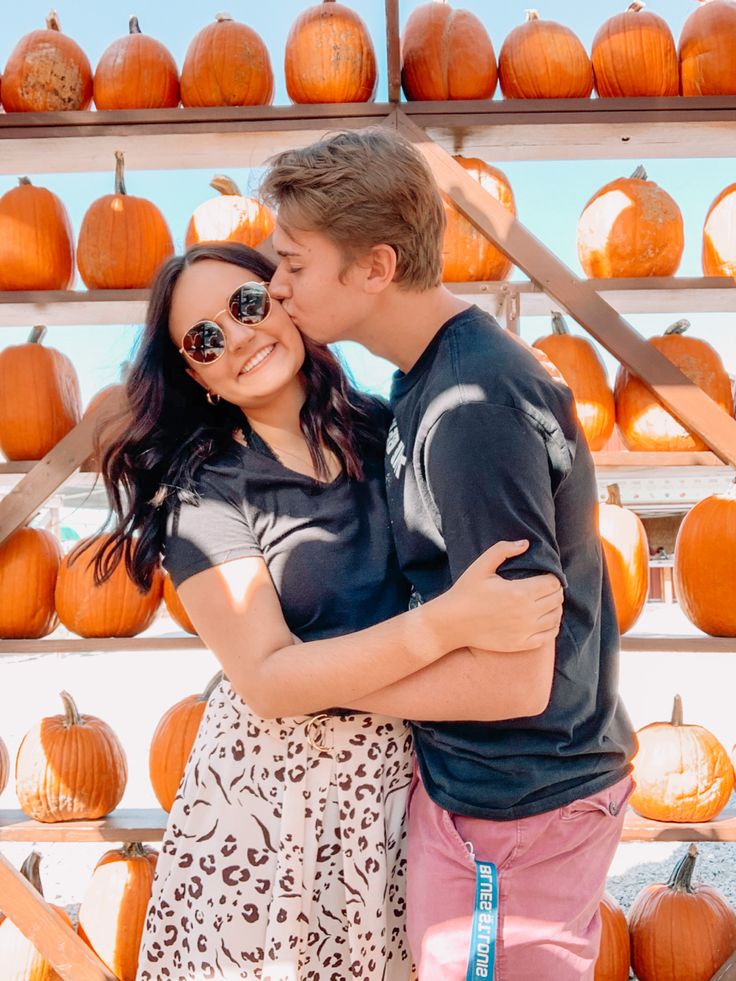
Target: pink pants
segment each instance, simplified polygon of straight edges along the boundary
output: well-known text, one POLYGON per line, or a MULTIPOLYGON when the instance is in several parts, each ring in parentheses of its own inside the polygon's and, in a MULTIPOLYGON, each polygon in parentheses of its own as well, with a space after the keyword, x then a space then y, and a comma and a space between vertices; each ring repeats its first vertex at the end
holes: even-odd
POLYGON ((499 880, 499 917, 494 981, 593 981, 600 938, 599 901, 604 890, 607 872, 620 838, 627 800, 634 785, 630 776, 597 794, 546 813, 505 823, 453 815, 433 803, 417 777, 409 805, 407 905, 409 941, 421 981, 466 981, 475 888, 475 866, 465 842, 471 843, 476 857, 496 863, 499 880))

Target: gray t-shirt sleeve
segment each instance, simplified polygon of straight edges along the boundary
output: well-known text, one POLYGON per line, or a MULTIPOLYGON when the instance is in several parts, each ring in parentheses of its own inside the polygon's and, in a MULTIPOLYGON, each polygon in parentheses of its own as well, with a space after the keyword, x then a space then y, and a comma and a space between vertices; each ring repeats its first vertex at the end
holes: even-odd
POLYGON ((214 472, 204 471, 197 476, 197 500, 190 502, 178 502, 169 514, 163 563, 177 589, 183 581, 200 572, 238 558, 262 556, 262 551, 253 533, 246 513, 243 495, 238 485, 214 472))

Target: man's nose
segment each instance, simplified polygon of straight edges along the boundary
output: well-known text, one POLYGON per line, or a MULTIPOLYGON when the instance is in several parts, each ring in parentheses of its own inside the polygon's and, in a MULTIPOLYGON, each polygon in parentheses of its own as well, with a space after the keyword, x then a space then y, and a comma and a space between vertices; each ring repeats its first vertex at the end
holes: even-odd
POLYGON ((291 298, 292 292, 290 287, 287 282, 285 277, 280 274, 278 266, 276 271, 271 279, 269 286, 269 292, 274 299, 281 301, 291 298))

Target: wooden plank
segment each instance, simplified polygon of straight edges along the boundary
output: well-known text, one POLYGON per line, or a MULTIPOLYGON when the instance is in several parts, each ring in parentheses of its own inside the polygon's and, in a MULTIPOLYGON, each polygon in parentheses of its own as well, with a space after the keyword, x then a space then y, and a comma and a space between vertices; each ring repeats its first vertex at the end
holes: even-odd
POLYGON ((736 950, 728 959, 715 973, 711 978, 710 981, 736 981, 736 950))
POLYGON ((25 842, 142 842, 161 841, 169 817, 163 809, 120 809, 101 819, 48 823, 43 823, 30 819, 20 810, 0 810, 0 841, 25 842))
POLYGON ((630 467, 653 468, 663 467, 667 468, 678 467, 724 467, 716 455, 708 451, 696 452, 633 452, 625 451, 599 451, 592 454, 596 468, 626 468, 630 467))
POLYGON ((387 48, 388 97, 390 104, 399 103, 401 96, 401 66, 399 20, 399 5, 398 0, 385 0, 386 34, 387 48))
POLYGON ((40 506, 73 471, 77 469, 92 452, 94 436, 100 421, 122 409, 124 396, 123 390, 118 390, 91 412, 87 414, 77 426, 49 451, 43 459, 12 488, 0 502, 0 542, 34 516, 40 506))
POLYGON ((426 158, 442 190, 451 197, 456 207, 486 236, 576 319, 578 323, 641 379, 688 430, 699 436, 725 462, 736 467, 736 422, 659 352, 645 341, 585 280, 580 279, 457 164, 448 153, 434 143, 425 132, 397 109, 396 116, 400 132, 413 141, 426 158))
POLYGON ((736 807, 732 802, 715 820, 703 823, 674 823, 653 821, 639 816, 629 808, 625 820, 622 841, 714 841, 731 842, 736 841, 736 807))
POLYGON ((116 981, 115 976, 111 974, 94 952, 76 933, 69 923, 62 919, 33 887, 4 857, 0 854, 0 908, 29 940, 65 981, 116 981))
POLYGON ((107 290, 77 291, 64 291, 0 292, 0 326, 5 327, 43 325, 50 326, 67 325, 140 324, 144 323, 149 295, 149 290, 107 290))
POLYGON ((622 652, 650 653, 703 653, 736 654, 736 637, 715 637, 699 633, 691 635, 665 635, 623 634, 620 642, 622 652))
POLYGON ((13 656, 83 653, 138 652, 143 651, 205 650, 204 645, 200 638, 190 635, 182 634, 178 636, 154 637, 143 636, 114 638, 83 638, 79 637, 47 638, 30 640, 16 639, 0 639, 0 657, 13 656))

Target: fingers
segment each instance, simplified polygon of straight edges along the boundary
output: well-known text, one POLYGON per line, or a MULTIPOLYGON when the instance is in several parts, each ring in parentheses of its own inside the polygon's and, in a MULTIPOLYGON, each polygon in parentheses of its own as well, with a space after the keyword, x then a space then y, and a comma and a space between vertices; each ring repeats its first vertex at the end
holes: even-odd
POLYGON ((522 554, 528 549, 529 545, 528 539, 513 542, 507 541, 499 541, 485 551, 473 564, 477 566, 489 575, 495 573, 500 565, 509 558, 522 554))

